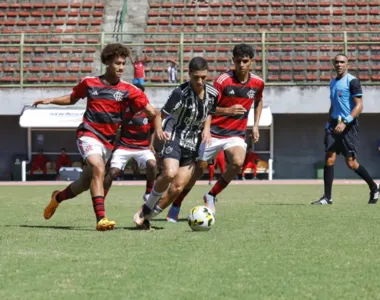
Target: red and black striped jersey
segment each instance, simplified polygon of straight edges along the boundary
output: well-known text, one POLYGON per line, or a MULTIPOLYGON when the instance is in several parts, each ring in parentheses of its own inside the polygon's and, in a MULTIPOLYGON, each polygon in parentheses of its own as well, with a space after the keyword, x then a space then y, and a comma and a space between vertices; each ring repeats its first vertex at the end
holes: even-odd
POLYGON ((138 112, 145 108, 149 102, 145 94, 139 89, 131 84, 121 80, 115 85, 108 85, 103 81, 101 77, 87 77, 74 87, 71 96, 75 98, 87 98, 87 103, 86 110, 83 117, 83 121, 77 131, 77 137, 84 135, 94 137, 103 143, 107 148, 112 149, 115 138, 115 134, 121 123, 123 114, 125 110, 126 102, 133 112, 138 112))
POLYGON ((230 71, 219 76, 214 83, 214 87, 219 91, 219 96, 217 106, 220 107, 230 107, 237 104, 242 105, 247 110, 246 114, 233 116, 231 115, 219 115, 217 114, 213 115, 211 125, 211 135, 215 137, 224 138, 237 136, 244 138, 247 125, 249 112, 255 100, 261 100, 263 96, 264 82, 261 78, 249 72, 249 77, 246 82, 242 83, 236 78, 233 71, 230 71))
POLYGON ((152 121, 145 112, 134 113, 127 107, 122 123, 121 130, 120 140, 118 141, 117 145, 123 148, 128 148, 147 149, 149 145, 149 139, 153 125, 152 121))

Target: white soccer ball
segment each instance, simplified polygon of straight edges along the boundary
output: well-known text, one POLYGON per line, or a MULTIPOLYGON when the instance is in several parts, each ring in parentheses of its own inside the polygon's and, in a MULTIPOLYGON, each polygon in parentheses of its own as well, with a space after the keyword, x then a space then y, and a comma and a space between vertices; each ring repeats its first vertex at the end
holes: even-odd
POLYGON ((193 231, 207 231, 211 229, 215 222, 215 218, 212 212, 208 207, 204 206, 197 206, 192 209, 191 210, 188 216, 188 223, 190 227, 193 231))

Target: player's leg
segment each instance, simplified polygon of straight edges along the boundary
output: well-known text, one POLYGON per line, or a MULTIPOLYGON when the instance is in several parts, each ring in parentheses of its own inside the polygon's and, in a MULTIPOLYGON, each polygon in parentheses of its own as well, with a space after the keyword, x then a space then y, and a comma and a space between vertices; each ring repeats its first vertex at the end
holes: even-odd
POLYGON ((76 196, 89 189, 92 176, 92 169, 85 165, 79 179, 73 182, 64 189, 65 190, 59 191, 60 190, 53 191, 49 204, 45 207, 44 212, 44 219, 50 219, 54 214, 59 205, 63 201, 68 200, 76 197, 76 196))
POLYGON ((314 204, 321 205, 328 204, 332 204, 332 188, 334 177, 334 165, 336 160, 337 152, 333 151, 327 151, 325 155, 324 168, 324 192, 323 196, 318 200, 311 203, 314 204))
MULTIPOLYGON (((187 195, 191 190, 198 180, 202 177, 204 173, 204 169, 207 165, 207 162, 213 160, 223 146, 223 144, 220 140, 216 138, 212 138, 211 144, 206 148, 200 148, 199 151, 198 161, 195 168, 194 172, 190 180, 186 186, 173 202, 173 203, 168 213, 168 217, 173 214, 179 213, 179 210, 183 201, 187 195), (172 214, 172 210, 174 211, 172 214)), ((159 207, 167 207, 168 204, 165 204, 165 197, 162 204, 160 200, 159 207)))
POLYGON ((150 219, 152 215, 153 210, 155 206, 174 179, 178 173, 179 169, 179 160, 174 158, 163 158, 163 169, 161 173, 157 178, 151 193, 145 203, 134 216, 134 221, 138 227, 142 227, 145 221, 150 219))
POLYGON ((376 183, 370 175, 364 166, 360 164, 359 163, 355 157, 346 157, 345 159, 347 166, 351 169, 364 180, 367 184, 370 190, 370 197, 368 203, 370 204, 374 204, 378 202, 379 196, 380 191, 379 184, 376 183))
POLYGON ((209 176, 209 183, 210 185, 213 180, 214 180, 215 170, 215 165, 213 164, 214 165, 210 165, 208 166, 209 176))
POLYGON ((224 156, 224 154, 222 157, 218 157, 217 160, 216 164, 219 166, 221 173, 222 175, 225 171, 226 167, 224 156))
POLYGON ((157 166, 156 159, 152 151, 150 150, 143 150, 135 153, 133 157, 136 161, 137 165, 141 168, 146 170, 146 187, 145 192, 143 198, 145 202, 149 197, 149 193, 150 194, 153 188, 154 182, 156 178, 157 174, 157 166))
POLYGON ((342 145, 342 153, 345 157, 346 165, 351 169, 364 180, 367 184, 370 190, 370 197, 368 203, 371 204, 375 204, 378 200, 380 191, 379 186, 373 179, 369 174, 365 167, 360 164, 357 160, 358 131, 358 125, 356 121, 348 125, 346 129, 342 134, 343 135, 341 139, 342 145))
POLYGON ((132 154, 128 151, 124 149, 117 148, 112 154, 112 157, 110 162, 109 163, 109 168, 106 175, 105 176, 103 185, 104 191, 104 197, 105 199, 111 187, 114 180, 117 179, 121 172, 124 170, 127 163, 131 158, 132 154))
MULTIPOLYGON (((167 200, 166 202, 167 206, 163 208, 162 209, 161 211, 164 209, 178 197, 184 189, 191 178, 194 172, 195 166, 193 162, 191 165, 181 166, 177 175, 170 186, 166 194, 167 200)), ((178 222, 179 209, 176 212, 172 209, 171 214, 168 214, 167 219, 168 221, 173 222, 178 222)), ((158 209, 157 205, 155 209, 156 214, 160 212, 158 209), (157 208, 158 211, 156 211, 157 208)))
POLYGON ((257 179, 257 165, 256 163, 252 163, 251 166, 252 171, 253 169, 253 179, 257 179))
POLYGON ((104 144, 94 138, 83 136, 78 139, 77 144, 82 156, 85 160, 86 164, 92 169, 92 176, 90 184, 90 191, 97 223, 96 229, 100 231, 111 230, 114 228, 116 222, 108 220, 105 215, 104 192, 103 184, 105 175, 106 163, 112 155, 112 151, 106 148, 104 144))
POLYGON ((216 196, 224 190, 233 179, 240 171, 245 159, 246 153, 246 144, 243 139, 235 137, 222 140, 224 150, 228 164, 226 169, 224 173, 220 176, 218 180, 212 188, 204 197, 204 201, 207 207, 209 207, 215 214, 215 200, 216 196))

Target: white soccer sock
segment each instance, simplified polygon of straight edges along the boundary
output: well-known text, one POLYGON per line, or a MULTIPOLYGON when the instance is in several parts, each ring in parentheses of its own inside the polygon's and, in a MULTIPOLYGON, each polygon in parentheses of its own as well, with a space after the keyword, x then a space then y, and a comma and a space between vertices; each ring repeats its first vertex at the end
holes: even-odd
POLYGON ((156 192, 154 188, 153 188, 151 193, 150 193, 149 197, 145 203, 146 206, 153 210, 153 209, 158 201, 159 201, 162 196, 163 193, 160 193, 156 192))

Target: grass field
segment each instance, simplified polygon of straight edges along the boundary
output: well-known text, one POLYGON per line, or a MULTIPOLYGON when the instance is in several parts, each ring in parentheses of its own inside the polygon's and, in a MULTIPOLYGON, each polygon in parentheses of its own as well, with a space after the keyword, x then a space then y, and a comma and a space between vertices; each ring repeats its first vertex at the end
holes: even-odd
POLYGON ((112 232, 97 232, 90 199, 88 194, 63 203, 50 221, 43 220, 42 213, 53 187, 1 187, 0 202, 1 221, 0 242, 0 299, 113 299, 338 299, 380 299, 380 205, 367 205, 367 187, 363 185, 343 185, 334 187, 334 206, 311 206, 310 202, 320 196, 323 187, 315 185, 292 185, 234 186, 229 188, 219 197, 215 227, 209 232, 191 232, 185 220, 190 208, 201 203, 200 199, 208 187, 200 185, 194 189, 185 203, 178 224, 171 224, 164 221, 165 213, 151 224, 157 228, 152 232, 134 230, 132 222, 132 214, 142 202, 143 187, 116 187, 111 191, 107 200, 107 216, 117 222, 117 228, 112 232))

